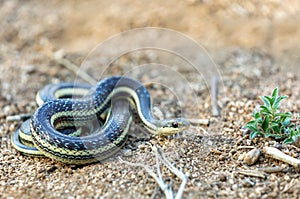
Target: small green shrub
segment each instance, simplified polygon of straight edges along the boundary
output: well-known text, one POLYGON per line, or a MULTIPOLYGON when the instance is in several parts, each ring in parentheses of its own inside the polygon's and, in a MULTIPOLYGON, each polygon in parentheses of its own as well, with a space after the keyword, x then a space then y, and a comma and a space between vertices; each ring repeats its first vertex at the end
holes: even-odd
POLYGON ((262 96, 261 99, 263 103, 258 111, 256 110, 253 111, 252 116, 253 119, 244 126, 251 131, 250 136, 251 139, 258 135, 266 137, 271 137, 277 140, 283 140, 283 144, 289 144, 295 142, 300 135, 299 130, 299 126, 291 122, 291 112, 279 112, 280 102, 288 96, 278 96, 278 88, 275 88, 273 91, 271 96, 262 96))

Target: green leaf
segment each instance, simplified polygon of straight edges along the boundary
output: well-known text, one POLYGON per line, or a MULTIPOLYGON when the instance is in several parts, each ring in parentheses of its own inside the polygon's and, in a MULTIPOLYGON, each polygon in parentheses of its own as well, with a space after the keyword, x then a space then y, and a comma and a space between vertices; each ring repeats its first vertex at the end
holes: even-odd
POLYGON ((291 112, 278 112, 280 113, 276 113, 275 116, 291 116, 291 112))
POLYGON ((269 126, 269 118, 270 117, 266 116, 263 121, 262 124, 262 128, 265 133, 268 132, 269 126))
POLYGON ((278 95, 278 87, 277 87, 273 90, 272 94, 272 98, 276 99, 278 95))
POLYGON ((252 139, 258 134, 256 133, 258 132, 254 131, 250 133, 249 138, 252 139))
POLYGON ((291 113, 289 112, 283 112, 285 113, 279 112, 280 113, 275 113, 274 117, 275 115, 275 118, 278 118, 279 116, 280 121, 284 122, 283 121, 288 117, 291 117, 291 113))
POLYGON ((250 125, 252 125, 256 123, 256 121, 254 120, 250 120, 252 121, 248 121, 245 126, 250 125))
POLYGON ((247 123, 244 127, 252 131, 257 131, 258 130, 257 127, 257 123, 256 125, 255 121, 251 121, 247 123))
POLYGON ((271 128, 277 126, 278 128, 279 124, 279 123, 275 121, 271 121, 271 125, 270 126, 271 128))
POLYGON ((262 105, 261 107, 260 105, 260 110, 261 114, 267 115, 272 113, 271 112, 267 107, 262 105))
POLYGON ((290 123, 290 118, 288 117, 287 116, 283 122, 283 126, 287 127, 290 123))
POLYGON ((265 134, 264 134, 266 138, 271 137, 276 137, 276 135, 271 133, 267 133, 265 134))
POLYGON ((259 135, 263 135, 263 133, 259 131, 254 131, 252 132, 251 132, 249 136, 251 138, 249 139, 253 139, 255 136, 259 135))
POLYGON ((277 134, 281 133, 280 132, 280 130, 279 126, 276 126, 272 127, 273 132, 277 134))
POLYGON ((294 140, 290 137, 286 138, 283 142, 283 144, 290 144, 294 142, 294 140))
POLYGON ((279 126, 281 126, 276 122, 272 121, 270 127, 274 133, 279 134, 280 132, 279 126))
POLYGON ((253 118, 256 119, 260 118, 260 113, 258 111, 254 111, 252 115, 253 118))
POLYGON ((268 100, 268 96, 261 96, 261 100, 264 102, 264 106, 265 106, 269 109, 271 109, 271 105, 272 99, 271 102, 269 98, 268 100))
POLYGON ((275 98, 268 96, 263 96, 269 101, 271 108, 275 100, 275 98))
POLYGON ((281 140, 286 137, 288 137, 281 134, 275 134, 275 139, 277 140, 281 140))
POLYGON ((289 128, 288 127, 289 131, 290 138, 291 136, 295 143, 297 140, 300 136, 298 129, 299 128, 292 127, 294 128, 290 127, 289 128))
POLYGON ((287 98, 287 96, 280 96, 276 98, 272 107, 272 108, 277 110, 280 106, 281 99, 282 100, 286 98, 287 98))
POLYGON ((284 116, 282 116, 277 120, 282 124, 283 124, 287 117, 288 116, 282 115, 284 116))
POLYGON ((297 142, 297 141, 299 137, 298 135, 296 135, 292 136, 292 138, 293 142, 297 142))
POLYGON ((290 130, 281 124, 279 131, 279 134, 285 134, 286 135, 290 133, 290 130))

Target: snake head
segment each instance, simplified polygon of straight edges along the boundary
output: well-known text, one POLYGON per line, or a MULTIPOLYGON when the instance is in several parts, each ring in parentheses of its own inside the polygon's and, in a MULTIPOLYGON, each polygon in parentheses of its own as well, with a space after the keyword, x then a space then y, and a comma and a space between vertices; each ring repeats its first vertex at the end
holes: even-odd
POLYGON ((176 133, 180 132, 188 128, 190 124, 186 119, 182 118, 176 118, 174 119, 168 119, 163 121, 159 121, 160 124, 157 126, 160 126, 159 130, 157 131, 157 135, 161 135, 165 136, 172 135, 176 133))

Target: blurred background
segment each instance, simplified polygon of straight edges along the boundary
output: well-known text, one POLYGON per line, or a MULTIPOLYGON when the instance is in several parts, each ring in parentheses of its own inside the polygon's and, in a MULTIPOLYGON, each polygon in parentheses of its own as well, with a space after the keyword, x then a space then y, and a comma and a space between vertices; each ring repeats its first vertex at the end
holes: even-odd
POLYGON ((274 57, 282 67, 291 67, 296 69, 300 60, 300 2, 296 0, 279 1, 281 0, 252 1, 230 0, 180 0, 175 2, 171 0, 162 1, 108 0, 97 1, 93 0, 87 1, 23 1, 12 0, 8 1, 1 1, 0 14, 0 31, 1 51, 0 60, 5 60, 5 49, 21 53, 28 50, 48 55, 54 51, 63 48, 67 52, 74 52, 87 53, 99 43, 118 33, 134 28, 147 27, 160 27, 169 28, 181 32, 194 39, 208 50, 216 62, 223 61, 224 56, 233 52, 236 48, 250 50, 259 50, 274 57))

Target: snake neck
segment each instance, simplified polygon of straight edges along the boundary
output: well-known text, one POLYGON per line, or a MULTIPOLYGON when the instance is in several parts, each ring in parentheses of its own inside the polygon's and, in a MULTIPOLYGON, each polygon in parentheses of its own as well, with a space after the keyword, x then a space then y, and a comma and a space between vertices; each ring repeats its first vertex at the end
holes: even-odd
POLYGON ((155 127, 154 129, 149 129, 150 132, 156 135, 167 136, 172 135, 185 130, 189 127, 190 124, 186 119, 182 118, 171 118, 173 119, 158 120, 154 120, 154 119, 150 121, 155 127))

